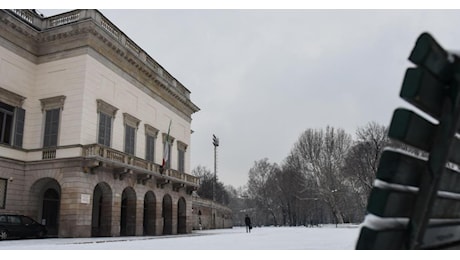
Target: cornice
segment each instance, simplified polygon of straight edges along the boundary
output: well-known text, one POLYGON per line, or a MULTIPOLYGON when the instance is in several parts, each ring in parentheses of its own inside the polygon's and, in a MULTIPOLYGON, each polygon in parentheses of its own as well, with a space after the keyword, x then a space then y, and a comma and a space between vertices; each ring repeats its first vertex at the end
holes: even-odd
MULTIPOLYGON (((96 18, 90 17, 78 20, 67 24, 49 28, 39 31, 19 19, 14 19, 12 15, 7 16, 5 11, 0 11, 0 22, 3 23, 2 27, 8 28, 9 32, 6 36, 11 41, 36 57, 32 62, 37 63, 38 58, 42 62, 48 62, 55 59, 59 59, 62 56, 54 54, 74 50, 78 48, 87 47, 91 48, 115 65, 136 81, 143 87, 138 87, 151 96, 157 96, 164 100, 186 116, 187 120, 191 120, 191 115, 200 110, 187 96, 191 93, 181 94, 174 84, 180 84, 165 70, 149 56, 139 48, 128 38, 116 39, 113 32, 102 27, 103 22, 97 23, 96 18), (24 46, 18 39, 29 42, 24 46), (171 84, 163 77, 170 77, 171 84), (142 89, 146 87, 149 91, 142 89), (161 72, 165 76, 160 76, 161 72)), ((29 59, 31 55, 22 55, 29 59)))

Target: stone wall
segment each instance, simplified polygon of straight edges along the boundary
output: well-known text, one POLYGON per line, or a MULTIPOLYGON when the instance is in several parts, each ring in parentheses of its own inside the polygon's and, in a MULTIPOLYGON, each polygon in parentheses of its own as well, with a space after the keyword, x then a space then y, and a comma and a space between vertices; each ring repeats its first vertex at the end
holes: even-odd
POLYGON ((192 197, 192 226, 193 230, 217 229, 226 228, 233 228, 232 210, 229 208, 220 204, 207 199, 199 198, 195 193, 192 197))

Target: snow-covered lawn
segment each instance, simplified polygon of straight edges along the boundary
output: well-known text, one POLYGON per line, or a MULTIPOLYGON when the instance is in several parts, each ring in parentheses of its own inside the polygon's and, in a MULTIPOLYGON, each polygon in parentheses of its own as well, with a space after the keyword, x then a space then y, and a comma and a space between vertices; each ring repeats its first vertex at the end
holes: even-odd
POLYGON ((399 251, 380 251, 376 252, 372 250, 358 251, 354 250, 360 229, 358 225, 339 226, 332 225, 320 227, 268 227, 254 228, 250 234, 246 233, 244 227, 236 227, 229 229, 195 231, 191 234, 183 235, 143 237, 145 236, 131 237, 81 238, 64 238, 30 239, 0 241, 0 259, 57 259, 62 260, 71 259, 90 260, 94 259, 111 260, 125 260, 154 259, 171 260, 175 259, 192 260, 202 260, 206 259, 219 260, 223 259, 238 260, 249 259, 254 260, 277 259, 275 260, 312 259, 322 260, 331 259, 380 259, 385 260, 420 257, 432 257, 447 256, 446 252, 432 251, 403 252, 399 251))
POLYGON ((115 250, 311 250, 324 249, 353 250, 359 234, 359 226, 350 226, 336 227, 333 225, 309 228, 305 227, 261 227, 252 229, 251 233, 246 233, 245 227, 235 227, 231 229, 224 229, 195 231, 191 234, 167 236, 151 236, 95 238, 64 238, 30 239, 0 241, 0 250, 115 250))
POLYGON ((64 238, 30 239, 0 241, 0 250, 115 250, 247 250, 251 249, 258 250, 285 250, 331 249, 350 250, 354 249, 359 232, 358 226, 350 226, 336 227, 332 225, 328 226, 309 228, 305 227, 262 227, 252 229, 251 233, 246 233, 245 227, 235 227, 228 229, 194 231, 191 235, 151 236, 88 238, 64 238))

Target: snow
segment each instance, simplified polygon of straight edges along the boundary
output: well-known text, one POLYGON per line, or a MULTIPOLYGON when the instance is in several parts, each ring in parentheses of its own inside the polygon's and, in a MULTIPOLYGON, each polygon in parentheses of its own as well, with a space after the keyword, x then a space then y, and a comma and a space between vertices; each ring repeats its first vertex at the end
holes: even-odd
POLYGON ((59 238, 37 239, 8 240, 0 242, 0 250, 106 250, 219 250, 282 250, 286 249, 293 250, 328 249, 350 250, 354 249, 359 232, 358 226, 345 226, 337 227, 333 225, 309 228, 305 227, 267 227, 253 228, 250 234, 246 232, 244 227, 236 227, 228 229, 193 231, 192 234, 163 236, 146 236, 90 238, 59 238))
MULTIPOLYGON (((147 256, 155 258, 161 257, 165 260, 182 258, 193 259, 236 259, 240 258, 245 259, 250 258, 261 259, 265 258, 286 260, 290 258, 308 257, 323 258, 336 257, 357 259, 370 257, 369 253, 354 250, 359 235, 360 229, 358 225, 327 225, 320 227, 257 227, 252 229, 251 233, 246 233, 244 226, 226 229, 194 231, 190 234, 183 235, 157 236, 112 237, 94 238, 57 238, 12 240, 0 241, 1 258, 5 259, 9 256, 13 259, 25 259, 21 256, 48 259, 69 257, 73 259, 77 257, 92 259, 96 257, 108 259, 119 259, 142 258, 147 256), (307 253, 301 250, 312 250, 307 253), (43 250, 48 250, 45 254, 43 250)), ((373 258, 388 260, 388 254, 372 254, 373 258)))

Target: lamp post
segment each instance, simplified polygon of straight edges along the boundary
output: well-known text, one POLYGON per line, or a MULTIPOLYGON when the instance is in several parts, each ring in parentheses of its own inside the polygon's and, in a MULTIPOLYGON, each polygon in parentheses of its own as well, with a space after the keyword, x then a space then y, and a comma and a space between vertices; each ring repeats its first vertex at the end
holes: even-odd
MULTIPOLYGON (((212 184, 213 200, 212 200, 214 203, 215 199, 216 180, 217 164, 217 148, 219 145, 219 140, 213 133, 214 156, 214 179, 212 184)), ((215 210, 213 205, 212 210, 213 211, 212 218, 212 223, 214 228, 216 228, 215 221, 215 210)))
POLYGON ((213 202, 215 199, 215 190, 216 180, 217 164, 216 160, 217 154, 217 148, 219 145, 219 140, 213 133, 213 137, 214 153, 214 172, 213 189, 213 202))

